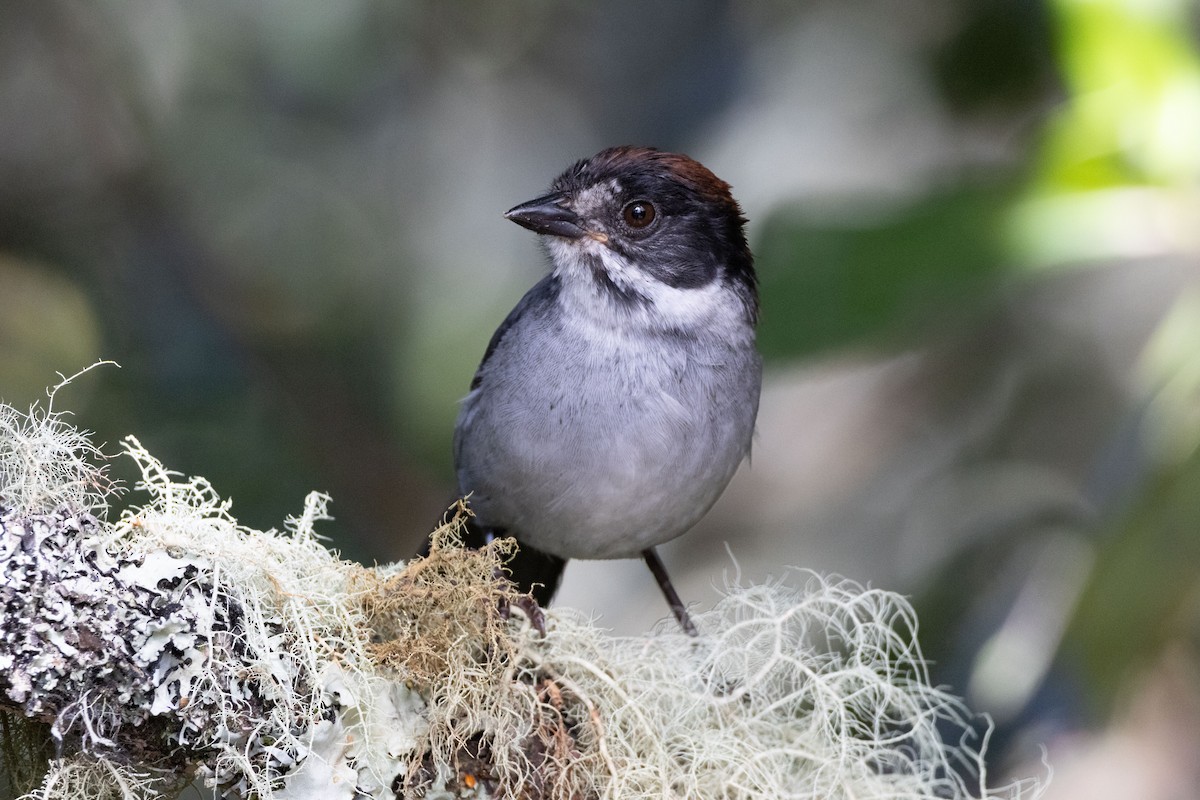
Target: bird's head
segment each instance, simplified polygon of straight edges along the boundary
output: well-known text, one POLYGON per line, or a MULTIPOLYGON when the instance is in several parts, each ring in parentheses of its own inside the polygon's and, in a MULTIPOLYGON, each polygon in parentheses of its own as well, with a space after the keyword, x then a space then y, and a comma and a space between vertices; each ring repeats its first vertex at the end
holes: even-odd
POLYGON ((700 324, 700 311, 710 305, 708 298, 736 305, 751 325, 756 321, 758 304, 753 260, 744 233, 745 219, 727 184, 688 156, 629 146, 607 149, 570 167, 554 181, 548 194, 510 209, 505 217, 544 236, 559 280, 587 285, 613 308, 659 314, 665 327, 691 316, 700 324))

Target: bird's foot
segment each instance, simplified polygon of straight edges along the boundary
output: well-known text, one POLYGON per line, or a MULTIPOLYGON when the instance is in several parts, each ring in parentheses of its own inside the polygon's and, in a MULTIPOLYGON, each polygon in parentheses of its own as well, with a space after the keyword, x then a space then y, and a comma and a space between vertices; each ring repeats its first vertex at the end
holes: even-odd
POLYGON ((511 619, 513 610, 516 609, 525 616, 529 623, 538 634, 543 637, 546 635, 546 618, 543 610, 536 600, 529 594, 514 593, 503 593, 499 602, 499 613, 503 619, 511 619))

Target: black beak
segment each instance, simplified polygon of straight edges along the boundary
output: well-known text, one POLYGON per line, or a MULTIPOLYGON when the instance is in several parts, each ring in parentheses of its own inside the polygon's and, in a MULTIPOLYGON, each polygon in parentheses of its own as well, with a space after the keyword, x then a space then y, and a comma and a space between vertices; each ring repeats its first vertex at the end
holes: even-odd
POLYGON ((522 226, 539 234, 559 236, 570 239, 579 239, 586 234, 579 217, 564 205, 566 198, 565 193, 555 193, 518 205, 505 213, 505 217, 522 226))

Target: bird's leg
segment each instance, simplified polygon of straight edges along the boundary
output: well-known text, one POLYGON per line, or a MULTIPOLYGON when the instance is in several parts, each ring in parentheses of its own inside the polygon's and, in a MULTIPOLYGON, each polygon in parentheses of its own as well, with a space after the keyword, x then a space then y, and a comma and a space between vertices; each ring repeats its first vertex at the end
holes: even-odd
POLYGON ((653 574, 666 600, 683 631, 690 636, 694 637, 698 636, 698 632, 679 596, 673 586, 662 562, 654 548, 650 547, 642 551, 642 555, 647 565, 653 574))
MULTIPOLYGON (((510 573, 501 566, 497 566, 494 571, 494 579, 513 587, 518 593, 511 598, 505 598, 501 600, 499 609, 502 619, 508 619, 511 614, 511 607, 515 606, 523 611, 532 626, 543 638, 546 633, 546 625, 545 616, 537 600, 532 593, 521 592, 522 587, 514 583, 510 573)), ((490 544, 499 536, 500 532, 493 528, 484 529, 484 544, 490 544)))

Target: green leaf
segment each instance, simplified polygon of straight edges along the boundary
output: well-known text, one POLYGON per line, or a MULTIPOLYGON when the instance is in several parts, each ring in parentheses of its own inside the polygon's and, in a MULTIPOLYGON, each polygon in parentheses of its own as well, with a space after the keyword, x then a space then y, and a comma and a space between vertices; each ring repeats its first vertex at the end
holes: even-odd
POLYGON ((1001 219, 1012 198, 1007 187, 970 187, 923 200, 884 220, 837 225, 812 223, 799 206, 778 211, 768 219, 756 248, 763 300, 759 343, 766 358, 797 357, 854 345, 890 343, 931 327, 941 327, 976 310, 992 296, 1005 263, 1001 219))

